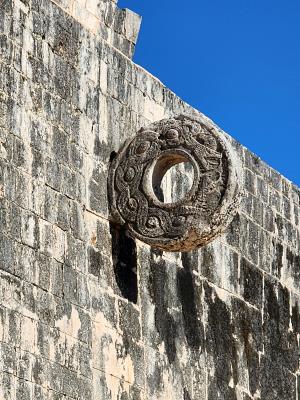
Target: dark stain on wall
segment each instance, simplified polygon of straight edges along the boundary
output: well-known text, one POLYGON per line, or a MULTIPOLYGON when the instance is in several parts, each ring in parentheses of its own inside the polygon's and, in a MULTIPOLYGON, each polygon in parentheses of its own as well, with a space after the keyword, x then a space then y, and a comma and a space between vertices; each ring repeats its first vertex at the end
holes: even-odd
POLYGON ((299 333, 300 327, 300 322, 299 309, 299 305, 297 300, 296 302, 292 307, 292 312, 291 321, 293 329, 293 330, 295 333, 299 333))
POLYGON ((214 289, 209 286, 208 283, 204 282, 205 299, 208 315, 208 321, 206 333, 206 343, 207 353, 213 356, 215 372, 215 376, 221 378, 228 384, 233 376, 234 385, 236 385, 238 381, 238 365, 236 343, 233 335, 234 333, 233 327, 231 323, 230 312, 225 304, 218 296, 214 289))
POLYGON ((166 295, 167 288, 166 286, 168 274, 167 274, 165 262, 166 261, 161 258, 162 252, 157 250, 151 250, 150 269, 150 291, 155 307, 155 323, 157 330, 160 334, 161 340, 165 343, 166 353, 170 364, 175 361, 176 353, 176 346, 175 341, 177 334, 177 330, 175 321, 172 315, 169 313, 166 295))
POLYGON ((240 300, 236 299, 232 308, 237 310, 237 315, 233 322, 240 346, 242 346, 243 352, 244 364, 247 366, 249 379, 249 390, 252 395, 259 389, 259 353, 262 349, 262 333, 261 316, 260 312, 254 309, 250 309, 240 300))
POLYGON ((286 253, 286 259, 288 268, 293 278, 296 288, 299 289, 300 287, 300 255, 291 251, 288 247, 286 253))
POLYGON ((184 388, 184 393, 183 400, 191 400, 191 398, 187 390, 185 389, 184 388))
POLYGON ((136 245, 134 240, 129 235, 125 227, 110 223, 110 231, 112 239, 112 257, 116 281, 123 297, 136 304, 138 295, 137 272, 137 264, 136 245))
POLYGON ((192 271, 192 253, 182 253, 181 257, 183 268, 178 270, 177 275, 177 286, 179 299, 182 307, 183 318, 184 322, 184 328, 187 341, 190 347, 195 350, 199 349, 202 343, 203 339, 203 329, 201 329, 197 318, 196 296, 195 291, 193 280, 192 271))
POLYGON ((279 278, 281 277, 281 270, 283 266, 283 248, 282 244, 274 240, 273 239, 274 255, 274 256, 272 264, 272 269, 273 275, 279 278))

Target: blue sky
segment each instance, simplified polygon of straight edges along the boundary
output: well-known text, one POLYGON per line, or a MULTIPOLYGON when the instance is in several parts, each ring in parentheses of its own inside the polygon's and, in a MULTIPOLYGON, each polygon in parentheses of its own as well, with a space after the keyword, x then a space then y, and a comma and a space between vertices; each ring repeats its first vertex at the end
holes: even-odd
POLYGON ((211 118, 222 128, 288 178, 300 185, 299 153, 300 149, 300 127, 298 119, 300 112, 300 0, 184 0, 119 0, 119 7, 128 8, 143 16, 143 20, 134 60, 160 79, 166 85, 184 100, 211 118))

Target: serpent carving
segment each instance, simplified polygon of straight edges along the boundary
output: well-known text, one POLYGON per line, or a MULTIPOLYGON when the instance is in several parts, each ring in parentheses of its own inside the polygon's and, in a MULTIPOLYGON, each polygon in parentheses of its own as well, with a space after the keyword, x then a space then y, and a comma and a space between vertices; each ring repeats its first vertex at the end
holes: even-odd
POLYGON ((188 251, 206 244, 225 230, 236 212, 240 200, 241 172, 238 160, 231 146, 223 134, 211 123, 193 118, 189 116, 182 115, 169 119, 164 119, 140 130, 135 137, 127 140, 111 164, 109 174, 109 194, 112 219, 121 224, 126 224, 132 235, 151 246, 167 251, 188 251), (194 177, 192 186, 184 198, 173 203, 163 203, 160 194, 160 185, 163 177, 169 168, 181 162, 188 162, 192 165, 194 172, 194 177))

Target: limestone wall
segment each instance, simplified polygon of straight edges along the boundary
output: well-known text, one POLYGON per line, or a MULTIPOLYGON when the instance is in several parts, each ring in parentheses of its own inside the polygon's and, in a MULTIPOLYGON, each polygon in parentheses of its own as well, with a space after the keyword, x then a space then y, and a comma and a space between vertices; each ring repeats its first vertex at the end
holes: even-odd
POLYGON ((0 21, 0 400, 41 400, 167 400, 295 400, 299 398, 297 381, 300 325, 299 304, 300 276, 299 227, 299 190, 287 180, 229 137, 243 164, 245 179, 245 194, 237 216, 225 234, 200 250, 187 253, 164 253, 129 238, 123 230, 109 222, 107 191, 107 173, 112 153, 141 127, 159 119, 181 113, 197 113, 152 76, 130 60, 138 31, 139 20, 135 14, 118 10, 114 1, 97 1, 0 0, 0 21))

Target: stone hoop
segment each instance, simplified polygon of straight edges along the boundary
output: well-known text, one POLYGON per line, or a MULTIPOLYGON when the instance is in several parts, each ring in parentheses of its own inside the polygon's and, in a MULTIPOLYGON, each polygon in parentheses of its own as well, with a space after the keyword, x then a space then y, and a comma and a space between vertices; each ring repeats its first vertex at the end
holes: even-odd
POLYGON ((182 115, 169 119, 164 119, 140 130, 135 137, 127 140, 110 166, 108 182, 110 207, 111 215, 114 221, 127 226, 133 236, 154 247, 167 251, 188 251, 207 244, 225 230, 237 211, 241 195, 242 179, 242 171, 238 158, 222 131, 218 130, 211 122, 201 117, 197 119, 189 116, 182 115), (189 162, 193 168, 194 174, 192 186, 183 199, 172 203, 165 203, 159 199, 158 193, 162 179, 168 169, 181 162, 189 162))

